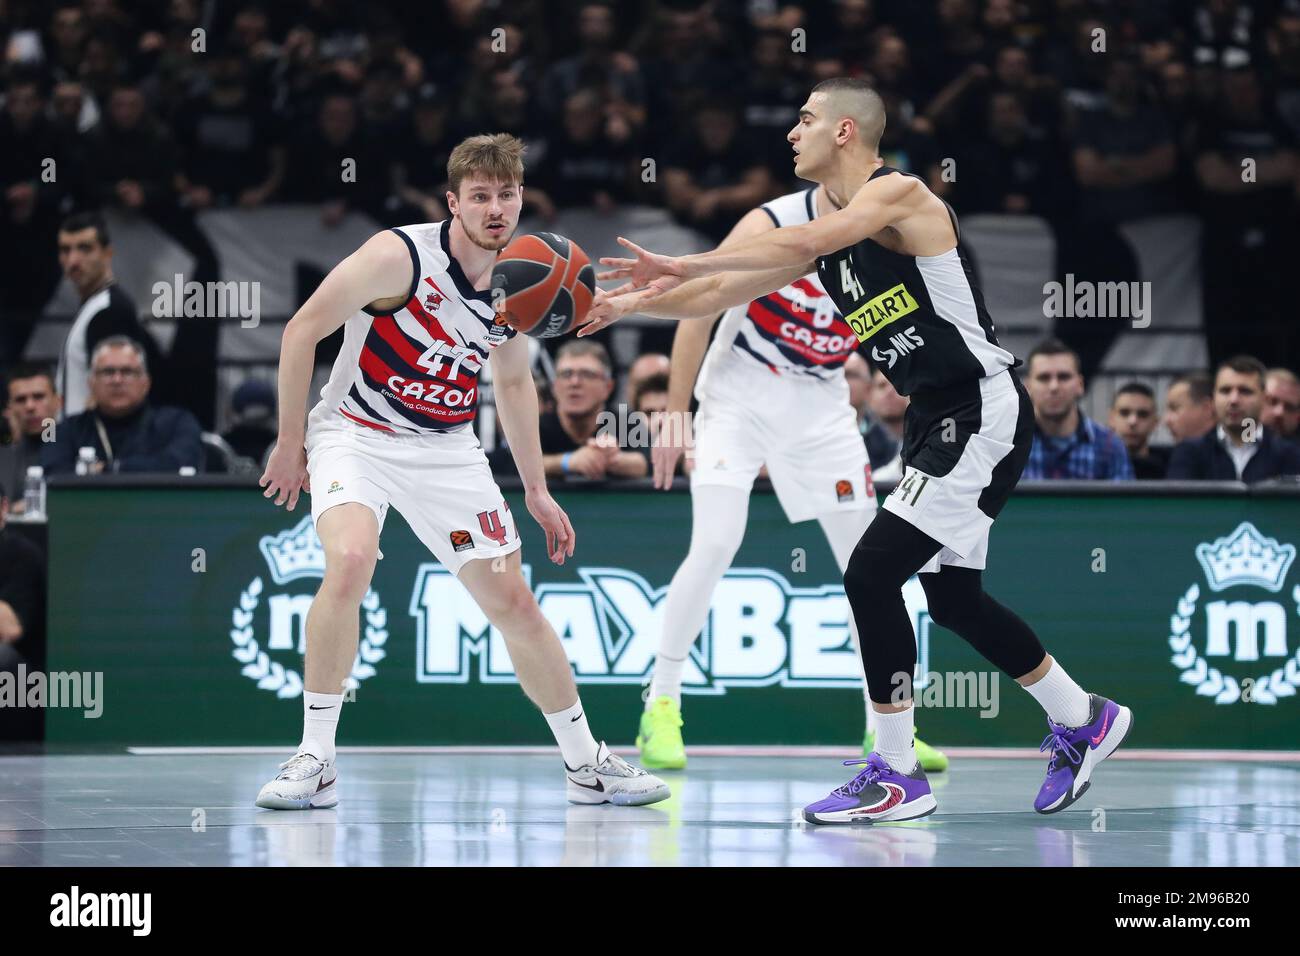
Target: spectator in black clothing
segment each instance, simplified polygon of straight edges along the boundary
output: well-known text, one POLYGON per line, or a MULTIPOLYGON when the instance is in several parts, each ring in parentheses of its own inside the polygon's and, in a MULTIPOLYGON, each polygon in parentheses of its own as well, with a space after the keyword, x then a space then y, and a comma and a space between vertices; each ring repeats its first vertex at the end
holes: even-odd
POLYGON ((543 75, 539 100, 553 122, 559 121, 568 101, 580 89, 595 88, 627 129, 625 140, 631 140, 639 134, 646 121, 646 98, 645 79, 634 56, 616 46, 616 22, 613 9, 608 3, 585 3, 578 12, 577 29, 581 49, 576 55, 556 61, 543 75))
POLYGON ((593 206, 601 212, 611 212, 630 198, 630 184, 635 158, 628 144, 611 140, 606 132, 601 95, 595 89, 581 89, 569 96, 565 105, 562 130, 548 143, 545 158, 534 170, 530 179, 534 200, 543 210, 547 206, 593 206))
POLYGON ((1193 372, 1178 376, 1166 392, 1164 423, 1176 443, 1200 438, 1215 427, 1215 422, 1213 378, 1206 372, 1193 372))
POLYGON ((1138 64, 1130 58, 1115 55, 1107 73, 1104 106, 1080 114, 1074 136, 1073 167, 1081 188, 1080 214, 1085 221, 1116 224, 1140 217, 1171 211, 1176 152, 1173 134, 1162 112, 1144 100, 1138 64))
POLYGON ((1167 475, 1170 480, 1238 480, 1250 483, 1281 476, 1300 475, 1300 446, 1279 437, 1261 424, 1264 402, 1265 365, 1254 357, 1238 356, 1223 362, 1216 371, 1214 401, 1217 426, 1201 438, 1180 443, 1173 451, 1167 475))
POLYGON ((1268 369, 1265 382, 1265 405, 1262 421, 1265 426, 1281 437, 1294 441, 1300 437, 1300 379, 1289 369, 1280 367, 1268 369))
POLYGON ((446 131, 450 111, 446 101, 428 90, 417 99, 411 112, 409 129, 389 146, 393 157, 391 164, 393 192, 400 204, 396 216, 402 223, 420 221, 434 222, 445 220, 449 216, 444 199, 447 183, 447 163, 454 144, 446 131))
POLYGON ((150 380, 143 350, 134 340, 118 335, 100 342, 93 355, 91 374, 93 409, 66 418, 56 429, 55 441, 44 446, 43 463, 47 474, 69 474, 75 471, 81 448, 94 447, 96 458, 90 472, 161 472, 174 474, 184 466, 202 470, 204 460, 198 419, 182 408, 149 405, 150 380))
POLYGON ((1275 22, 1268 34, 1268 45, 1272 63, 1272 79, 1276 92, 1274 103, 1276 113, 1287 125, 1293 138, 1300 140, 1300 6, 1292 5, 1279 11, 1275 22))
POLYGON ((1136 480, 1156 480, 1164 478, 1172 448, 1165 446, 1151 446, 1150 439, 1158 424, 1156 402, 1153 390, 1143 383, 1129 382, 1119 387, 1112 400, 1108 425, 1119 437, 1127 449, 1136 480))
MULTIPOLYGON (((4 528, 10 505, 6 488, 0 485, 0 672, 15 672, 18 666, 27 660, 23 653, 27 648, 40 643, 44 625, 46 589, 44 556, 38 547, 4 528)), ((43 661, 33 661, 39 667, 43 661)))
POLYGON ((258 464, 262 462, 267 450, 276 439, 276 398, 273 386, 262 380, 250 379, 241 383, 235 390, 231 399, 232 425, 221 436, 237 454, 245 457, 258 464))
POLYGON ((670 143, 681 137, 692 116, 691 101, 704 89, 714 95, 719 91, 735 89, 741 71, 725 49, 722 30, 712 5, 703 5, 689 9, 656 4, 652 52, 642 60, 649 101, 648 141, 653 144, 670 143))
POLYGON ((777 29, 764 29, 755 37, 742 101, 744 125, 755 137, 764 154, 767 165, 777 181, 784 183, 794 180, 791 152, 785 136, 798 119, 798 111, 806 98, 808 85, 802 75, 802 57, 792 52, 790 34, 777 29))
POLYGON ((1052 79, 1034 71, 1030 52, 1017 44, 1001 47, 994 56, 990 94, 1000 91, 1011 92, 1018 97, 1025 111, 1028 123, 1045 136, 1053 136, 1060 126, 1060 91, 1052 79))
POLYGON ((1030 126, 1022 103, 1016 95, 1008 91, 997 91, 990 96, 987 132, 982 140, 971 145, 966 153, 958 158, 959 175, 956 180, 956 201, 963 213, 985 212, 1047 216, 1054 214, 1054 182, 1060 175, 1049 145, 1040 132, 1030 126))
POLYGON ((600 417, 615 387, 612 363, 605 348, 598 343, 583 339, 571 339, 556 354, 556 412, 540 417, 539 430, 545 472, 550 477, 578 476, 592 479, 626 477, 644 477, 648 472, 647 458, 635 451, 620 450, 614 434, 599 434, 600 417))
POLYGON ((49 21, 49 28, 44 46, 46 67, 56 80, 69 80, 78 78, 82 64, 84 47, 88 36, 85 13, 80 7, 72 4, 64 4, 55 10, 49 21))
MULTIPOLYGON (((55 432, 54 424, 61 412, 60 399, 55 389, 53 375, 47 367, 30 363, 14 366, 7 374, 7 402, 5 410, 10 442, 0 446, 0 484, 10 488, 23 488, 28 467, 41 465, 41 450, 46 440, 52 438, 55 432)), ((11 509, 16 513, 22 513, 26 503, 19 498, 11 509)))
POLYGON ((60 351, 57 386, 63 402, 63 413, 69 416, 79 414, 87 408, 90 397, 89 369, 91 356, 98 344, 112 336, 126 336, 140 344, 144 350, 150 367, 159 369, 162 356, 156 342, 140 321, 135 305, 117 283, 112 269, 113 249, 104 219, 96 213, 79 213, 64 220, 58 233, 58 261, 69 281, 77 291, 81 305, 60 351))
POLYGON ((0 243, 5 250, 0 259, 0 310, 5 318, 0 329, 0 362, 9 362, 20 356, 41 309, 58 283, 58 273, 48 254, 69 184, 76 179, 71 155, 60 132, 44 115, 45 103, 43 84, 32 74, 19 74, 10 79, 5 92, 4 111, 0 118, 0 243))
POLYGON ((409 123, 409 103, 404 87, 401 67, 397 63, 380 61, 372 64, 367 71, 361 88, 359 100, 360 122, 363 135, 370 141, 385 150, 389 150, 409 123))
POLYGON ((1265 355, 1286 366, 1300 363, 1294 327, 1294 252, 1297 241, 1295 187, 1300 160, 1289 129, 1267 109, 1254 69, 1227 70, 1222 77, 1222 99, 1214 115, 1201 125, 1195 169, 1203 192, 1202 210, 1204 217, 1202 265, 1206 335, 1212 363, 1232 352, 1265 355), (1242 290, 1249 290, 1249 308, 1242 308, 1242 290))
POLYGON ((741 130, 737 110, 729 103, 715 96, 701 102, 695 113, 690 133, 680 134, 665 148, 662 175, 667 202, 679 221, 703 232, 716 242, 725 237, 740 215, 770 198, 775 190, 776 182, 762 160, 762 153, 741 130))
POLYGON ((328 227, 337 226, 349 210, 356 209, 382 218, 383 201, 388 189, 389 172, 383 149, 367 141, 360 131, 356 100, 351 95, 341 92, 332 92, 323 99, 312 126, 293 138, 289 151, 288 170, 283 191, 284 198, 290 201, 322 204, 322 223, 328 227))
POLYGON ((276 141, 277 123, 263 102, 250 94, 247 64, 232 54, 218 54, 207 61, 211 87, 204 96, 181 109, 172 125, 182 154, 176 182, 177 191, 190 209, 237 206, 248 208, 262 205, 275 194, 284 177, 284 147, 276 141))
POLYGON ((978 115, 972 121, 964 106, 987 85, 990 76, 988 43, 978 24, 976 0, 940 0, 937 6, 939 36, 926 44, 915 44, 917 75, 925 84, 918 90, 921 106, 920 113, 935 129, 948 128, 959 134, 974 132, 980 126, 978 115))

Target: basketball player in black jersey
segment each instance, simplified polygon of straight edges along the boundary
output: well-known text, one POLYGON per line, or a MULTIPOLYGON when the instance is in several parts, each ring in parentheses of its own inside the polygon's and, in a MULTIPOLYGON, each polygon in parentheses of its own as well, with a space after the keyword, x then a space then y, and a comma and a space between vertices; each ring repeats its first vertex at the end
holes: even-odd
POLYGON ((902 453, 905 474, 856 547, 843 579, 862 641, 862 657, 878 726, 876 752, 846 765, 864 765, 855 778, 803 811, 811 823, 848 823, 911 819, 933 813, 936 804, 913 748, 912 683, 917 651, 901 586, 919 571, 932 620, 961 636, 1038 699, 1049 719, 1047 775, 1033 806, 1047 814, 1069 807, 1088 787, 1093 769, 1120 745, 1133 723, 1130 709, 1081 689, 1046 651, 1026 623, 982 590, 989 530, 1021 474, 1030 450, 1034 412, 1013 368, 1020 362, 998 343, 980 292, 960 248, 956 216, 919 178, 884 165, 878 151, 885 120, 882 99, 862 80, 839 78, 815 86, 790 133, 796 176, 824 185, 837 210, 805 224, 780 228, 708 253, 679 257, 657 255, 619 238, 635 258, 602 258, 613 269, 599 277, 629 280, 621 288, 596 296, 583 336, 634 312, 676 319, 715 313, 782 287, 816 266, 823 285, 860 340, 864 356, 910 399, 902 453))

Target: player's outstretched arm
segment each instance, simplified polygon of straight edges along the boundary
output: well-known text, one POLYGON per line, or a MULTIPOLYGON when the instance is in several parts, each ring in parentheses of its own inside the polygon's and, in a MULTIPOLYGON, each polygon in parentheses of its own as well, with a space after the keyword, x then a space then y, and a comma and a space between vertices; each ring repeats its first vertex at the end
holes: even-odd
POLYGON ((260 481, 266 498, 274 497, 276 506, 286 503, 292 512, 302 489, 308 491, 304 443, 306 406, 317 344, 344 324, 364 306, 400 305, 408 294, 414 277, 410 254, 405 243, 397 234, 387 231, 374 236, 332 270, 284 328, 278 372, 279 425, 277 441, 260 481))
POLYGON ((601 278, 626 278, 634 289, 650 289, 649 300, 687 280, 733 271, 754 272, 807 265, 816 259, 861 241, 903 218, 914 209, 923 186, 914 176, 889 175, 869 182, 860 188, 846 207, 805 224, 778 228, 727 248, 720 247, 710 252, 678 257, 663 256, 644 249, 621 237, 618 242, 634 254, 634 258, 603 257, 600 262, 613 268, 601 278))
POLYGON ((545 532, 548 557, 559 566, 574 553, 576 537, 568 517, 550 495, 547 487, 540 444, 537 396, 530 369, 527 339, 523 336, 516 336, 492 351, 490 358, 497 412, 511 452, 524 485, 528 510, 545 532))
MULTIPOLYGON (((661 318, 683 319, 716 318, 720 312, 782 287, 794 279, 787 277, 790 270, 781 269, 760 273, 737 273, 725 276, 712 276, 684 283, 657 297, 645 291, 637 291, 630 282, 610 293, 599 292, 579 335, 588 335, 635 311, 661 318), (775 283, 756 293, 751 289, 775 283)), ((771 216, 761 208, 755 208, 740 219, 719 245, 718 249, 727 249, 745 241, 772 231, 776 228, 771 216)), ((702 323, 691 323, 677 332, 677 340, 686 337, 706 343, 711 324, 702 329, 695 328, 702 323)), ((693 383, 703 357, 701 348, 692 367, 682 369, 693 383)), ((797 278, 813 270, 811 261, 807 268, 792 277, 797 278)), ((677 361, 674 357, 673 376, 679 376, 677 361)), ((602 272, 601 279, 616 274, 602 272)))

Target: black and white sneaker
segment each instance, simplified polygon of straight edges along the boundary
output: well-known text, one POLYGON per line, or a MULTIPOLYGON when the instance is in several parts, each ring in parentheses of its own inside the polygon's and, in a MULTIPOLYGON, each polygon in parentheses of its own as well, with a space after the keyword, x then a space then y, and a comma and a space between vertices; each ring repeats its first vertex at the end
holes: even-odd
POLYGON ((566 788, 568 801, 577 804, 595 804, 610 803, 621 806, 638 806, 655 803, 665 799, 670 795, 670 788, 657 777, 611 753, 603 741, 599 746, 595 762, 576 769, 566 767, 566 788))

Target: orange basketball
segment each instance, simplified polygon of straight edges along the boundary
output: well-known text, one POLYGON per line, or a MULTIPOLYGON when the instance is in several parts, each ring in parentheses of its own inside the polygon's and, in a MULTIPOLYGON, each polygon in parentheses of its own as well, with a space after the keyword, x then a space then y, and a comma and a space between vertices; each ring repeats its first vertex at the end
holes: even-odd
POLYGON ((493 269, 492 282, 494 306, 505 322, 518 331, 540 339, 564 335, 585 317, 595 295, 595 273, 589 258, 577 244, 554 233, 544 232, 517 237, 502 250, 493 269))

